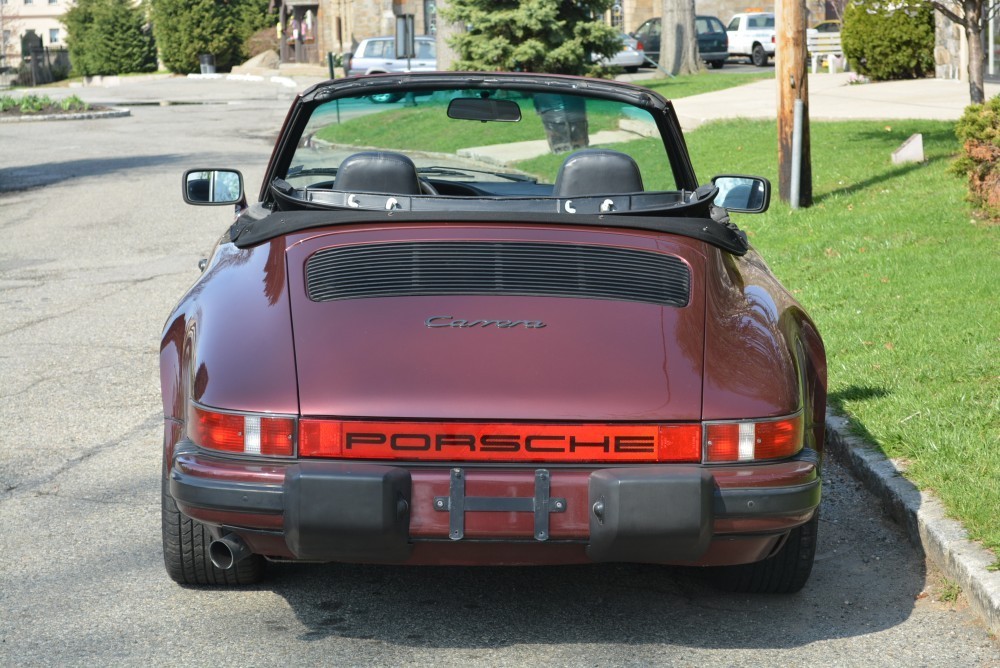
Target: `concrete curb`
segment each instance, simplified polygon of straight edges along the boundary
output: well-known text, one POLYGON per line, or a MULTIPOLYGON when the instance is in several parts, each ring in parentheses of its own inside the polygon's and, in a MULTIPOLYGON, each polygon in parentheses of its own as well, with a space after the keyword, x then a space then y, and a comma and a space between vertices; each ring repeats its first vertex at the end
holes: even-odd
POLYGON ((73 113, 38 115, 27 115, 14 117, 0 118, 0 123, 10 123, 42 121, 83 120, 126 117, 130 115, 130 110, 126 108, 113 107, 104 111, 92 111, 73 113))
POLYGON ((889 514, 906 529, 910 541, 924 552, 945 575, 960 586, 968 601, 971 610, 981 618, 992 633, 1000 633, 1000 572, 989 572, 988 567, 996 561, 992 554, 970 539, 960 523, 948 517, 942 504, 930 494, 919 490, 905 478, 897 466, 869 443, 850 433, 848 420, 827 410, 826 422, 828 450, 838 457, 867 488, 880 498, 889 514))

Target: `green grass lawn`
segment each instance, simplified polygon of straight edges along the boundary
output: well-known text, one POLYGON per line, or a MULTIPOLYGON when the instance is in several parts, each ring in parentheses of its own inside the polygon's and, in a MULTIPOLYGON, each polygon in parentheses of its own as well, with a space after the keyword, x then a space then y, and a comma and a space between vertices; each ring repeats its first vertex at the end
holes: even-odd
MULTIPOLYGON (((830 405, 851 419, 854 429, 904 464, 907 477, 922 488, 934 491, 955 517, 961 519, 973 537, 1000 554, 1000 330, 1000 298, 996 297, 1000 268, 1000 228, 973 220, 962 179, 946 172, 959 147, 951 123, 923 121, 812 123, 813 207, 796 211, 777 201, 765 215, 736 217, 778 276, 788 285, 819 324, 828 352, 830 405), (915 132, 923 133, 926 163, 893 166, 889 154, 915 132)), ((724 170, 760 174, 776 180, 777 148, 774 122, 733 122, 713 123, 686 135, 701 181, 724 170)))
POLYGON ((773 69, 753 73, 731 72, 705 73, 667 78, 643 80, 636 82, 655 91, 668 99, 676 99, 726 89, 764 79, 774 79, 773 69))

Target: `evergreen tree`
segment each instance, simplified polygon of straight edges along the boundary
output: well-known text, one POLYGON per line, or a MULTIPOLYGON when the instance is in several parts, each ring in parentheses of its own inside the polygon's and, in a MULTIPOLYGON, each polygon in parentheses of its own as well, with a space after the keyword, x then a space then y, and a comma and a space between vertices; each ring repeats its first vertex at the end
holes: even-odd
POLYGON ((271 23, 273 18, 267 12, 268 0, 152 0, 152 14, 154 30, 162 61, 170 71, 183 73, 196 72, 199 68, 201 54, 214 55, 216 67, 225 71, 241 62, 245 54, 245 40, 257 30, 271 23))
POLYGON ((146 13, 143 7, 134 5, 130 0, 79 0, 64 14, 63 21, 67 29, 67 42, 72 66, 75 73, 87 76, 156 71, 156 54, 152 35, 146 27, 146 13))
POLYGON ((619 32, 604 22, 603 15, 612 5, 612 0, 449 0, 449 6, 441 12, 447 20, 464 24, 467 30, 453 37, 450 43, 460 56, 451 67, 456 70, 541 72, 577 75, 597 75, 603 73, 603 68, 593 62, 593 56, 612 56, 621 49, 619 32))

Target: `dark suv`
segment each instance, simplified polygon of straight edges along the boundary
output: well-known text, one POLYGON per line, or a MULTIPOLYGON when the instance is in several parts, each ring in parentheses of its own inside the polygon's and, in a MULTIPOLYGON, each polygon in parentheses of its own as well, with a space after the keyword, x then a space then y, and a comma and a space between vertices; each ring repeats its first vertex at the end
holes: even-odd
MULTIPOLYGON (((696 19, 697 40, 700 58, 714 69, 721 69, 728 58, 728 39, 725 27, 717 17, 698 15, 696 19)), ((657 17, 646 20, 632 35, 641 43, 647 57, 658 63, 659 57, 661 34, 661 18, 657 17)))

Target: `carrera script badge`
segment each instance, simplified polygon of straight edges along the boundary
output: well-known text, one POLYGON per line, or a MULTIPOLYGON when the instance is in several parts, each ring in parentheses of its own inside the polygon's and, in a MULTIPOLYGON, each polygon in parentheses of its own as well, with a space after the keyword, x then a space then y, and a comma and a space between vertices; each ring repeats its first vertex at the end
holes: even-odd
POLYGON ((430 328, 482 328, 495 327, 504 329, 522 327, 528 329, 535 329, 547 327, 545 323, 539 320, 488 320, 484 319, 470 320, 461 319, 450 316, 431 316, 425 320, 425 325, 430 328))

